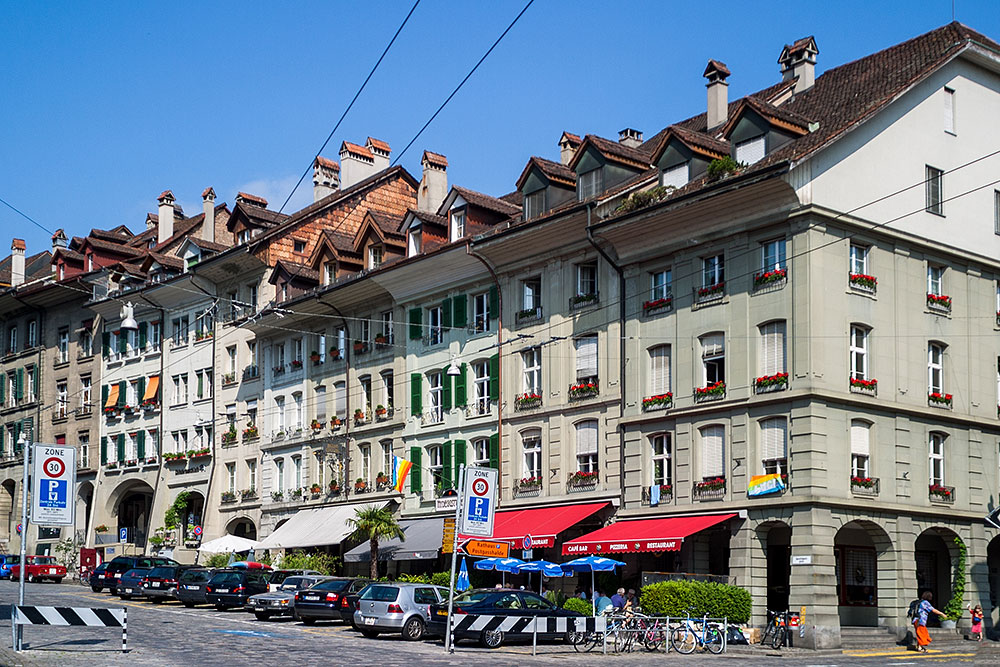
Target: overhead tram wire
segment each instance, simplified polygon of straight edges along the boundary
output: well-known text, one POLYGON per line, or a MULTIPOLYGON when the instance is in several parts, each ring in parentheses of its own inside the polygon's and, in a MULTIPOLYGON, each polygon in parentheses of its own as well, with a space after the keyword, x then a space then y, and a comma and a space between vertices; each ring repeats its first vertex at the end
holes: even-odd
POLYGON ((28 215, 8 202, 0 196, 0 203, 1 203, 19 215, 47 233, 55 235, 53 231, 48 229, 28 215))

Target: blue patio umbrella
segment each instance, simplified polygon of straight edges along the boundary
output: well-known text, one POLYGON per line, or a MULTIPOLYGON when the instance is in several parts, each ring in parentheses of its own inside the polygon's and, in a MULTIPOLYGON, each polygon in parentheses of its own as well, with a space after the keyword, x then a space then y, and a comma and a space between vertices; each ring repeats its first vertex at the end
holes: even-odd
POLYGON ((505 585, 505 572, 515 572, 514 568, 524 563, 524 561, 514 558, 484 558, 474 563, 474 568, 478 570, 493 570, 502 572, 502 584, 505 585))
POLYGON ((465 591, 471 587, 467 566, 465 557, 463 559, 459 574, 456 581, 455 588, 459 591, 465 591))
POLYGON ((542 583, 542 576, 551 577, 560 577, 564 576, 564 572, 559 564, 553 562, 542 560, 537 561, 530 561, 516 567, 514 573, 527 572, 540 572, 541 574, 539 581, 539 593, 541 593, 542 583))
MULTIPOLYGON (((616 568, 625 566, 624 562, 598 556, 586 556, 561 564, 561 569, 566 573, 576 573, 589 571, 592 577, 591 598, 595 593, 594 573, 597 571, 614 571, 616 568)), ((594 610, 596 616, 596 604, 593 604, 594 610)))

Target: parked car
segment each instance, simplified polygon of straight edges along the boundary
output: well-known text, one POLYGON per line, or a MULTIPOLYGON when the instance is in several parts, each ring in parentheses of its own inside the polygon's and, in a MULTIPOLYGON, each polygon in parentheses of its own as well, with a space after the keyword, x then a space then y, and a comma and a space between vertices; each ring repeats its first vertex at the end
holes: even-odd
POLYGON ((144 593, 154 604, 159 603, 166 599, 175 599, 178 579, 189 566, 160 566, 152 568, 143 584, 144 593))
POLYGON ((267 574, 269 589, 272 592, 278 591, 287 577, 294 576, 323 576, 321 572, 307 569, 301 569, 297 570, 291 569, 285 569, 283 570, 276 570, 272 571, 267 574))
POLYGON ((107 564, 109 563, 105 562, 98 565, 92 572, 89 579, 91 589, 95 592, 101 592, 105 586, 107 564))
POLYGON ((405 583, 373 583, 361 592, 354 616, 354 623, 365 637, 373 638, 384 632, 400 632, 404 639, 415 641, 424 637, 428 626, 431 606, 447 599, 448 589, 427 584, 405 583))
POLYGON ((252 595, 268 592, 268 584, 265 573, 257 570, 235 569, 225 569, 216 572, 205 586, 206 603, 215 605, 218 610, 223 611, 232 607, 243 607, 252 595))
MULTIPOLYGON (((43 581, 47 579, 59 584, 66 575, 66 568, 57 562, 56 558, 52 556, 39 555, 26 557, 27 566, 25 570, 25 579, 30 582, 43 581)), ((10 577, 12 580, 20 578, 20 564, 16 563, 11 566, 10 577)))
MULTIPOLYGON (((456 597, 454 603, 454 613, 512 616, 565 616, 582 616, 578 613, 557 607, 540 595, 526 591, 507 589, 474 589, 456 597)), ((497 648, 507 639, 524 639, 532 637, 530 633, 507 634, 500 630, 468 630, 456 632, 454 640, 470 639, 479 641, 486 648, 497 648)), ((433 633, 443 635, 446 627, 449 603, 445 600, 440 603, 431 605, 429 629, 433 633)), ((537 638, 551 640, 565 638, 565 634, 540 633, 537 638)))
POLYGON ((296 594, 293 617, 307 625, 312 625, 319 619, 341 620, 340 607, 341 596, 355 592, 365 587, 370 582, 365 579, 341 578, 330 578, 296 594))
POLYGON ((0 578, 5 579, 9 579, 10 577, 11 567, 15 564, 19 562, 19 555, 4 554, 0 554, 0 578))
POLYGON ((109 562, 104 574, 103 585, 108 587, 111 595, 117 595, 118 582, 122 574, 133 568, 151 568, 159 566, 178 565, 177 561, 169 558, 142 556, 117 556, 109 562))
POLYGON ((216 570, 208 568, 191 568, 183 571, 178 578, 178 582, 175 591, 176 598, 188 608, 192 608, 197 604, 207 604, 205 588, 216 570))
POLYGON ((263 593, 251 596, 247 601, 246 610, 255 614, 258 620, 265 621, 274 616, 292 616, 296 592, 309 588, 327 578, 322 575, 308 575, 304 576, 287 576, 277 591, 263 593))
POLYGON ((365 590, 363 587, 362 589, 354 593, 343 595, 341 597, 340 610, 341 620, 345 623, 349 624, 356 629, 358 628, 354 620, 354 613, 357 609, 360 596, 365 590))
POLYGON ((146 595, 146 587, 147 577, 153 568, 144 568, 136 567, 125 572, 121 575, 117 584, 117 595, 124 600, 128 600, 134 597, 141 597, 146 595))

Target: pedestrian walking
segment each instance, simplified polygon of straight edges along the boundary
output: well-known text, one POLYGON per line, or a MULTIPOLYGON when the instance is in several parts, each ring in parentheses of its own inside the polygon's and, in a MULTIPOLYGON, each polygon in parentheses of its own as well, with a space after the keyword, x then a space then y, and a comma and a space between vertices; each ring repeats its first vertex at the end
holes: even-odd
POLYGON ((922 596, 913 621, 915 633, 918 645, 918 651, 923 652, 927 652, 927 647, 932 641, 927 628, 927 621, 930 613, 934 613, 940 617, 944 618, 946 614, 934 608, 931 602, 933 596, 930 591, 925 591, 922 596))

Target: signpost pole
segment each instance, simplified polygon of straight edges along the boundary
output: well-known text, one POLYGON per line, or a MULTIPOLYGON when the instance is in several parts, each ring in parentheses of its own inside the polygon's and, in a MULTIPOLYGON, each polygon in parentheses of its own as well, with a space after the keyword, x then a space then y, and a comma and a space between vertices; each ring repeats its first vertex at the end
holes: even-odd
POLYGON ((459 479, 458 500, 455 513, 455 527, 452 550, 451 574, 449 585, 449 592, 448 613, 446 626, 445 647, 447 652, 454 653, 454 648, 452 636, 452 621, 455 592, 455 583, 457 564, 458 539, 461 523, 461 513, 465 503, 465 464, 461 464, 458 475, 459 479))
MULTIPOLYGON (((23 463, 22 476, 22 511, 20 545, 19 573, 18 606, 24 606, 26 559, 26 542, 28 530, 28 494, 30 486, 29 477, 29 461, 31 449, 31 442, 22 436, 19 442, 22 446, 23 463)), ((14 651, 21 651, 23 640, 23 626, 18 625, 15 640, 14 651)))

